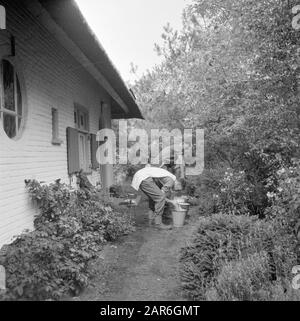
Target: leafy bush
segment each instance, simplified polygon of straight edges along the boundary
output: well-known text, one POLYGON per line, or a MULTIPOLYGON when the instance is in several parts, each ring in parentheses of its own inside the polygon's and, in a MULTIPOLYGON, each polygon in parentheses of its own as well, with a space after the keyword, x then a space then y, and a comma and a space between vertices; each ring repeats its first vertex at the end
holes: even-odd
POLYGON ((197 184, 194 179, 193 179, 190 178, 185 181, 185 192, 186 192, 188 196, 193 196, 191 197, 198 196, 200 195, 195 195, 196 190, 197 188, 197 184))
MULTIPOLYGON (((157 46, 157 52, 165 58, 163 65, 142 77, 134 86, 139 98, 139 103, 150 124, 169 129, 177 128, 178 124, 186 128, 205 128, 205 170, 198 181, 187 182, 187 191, 191 196, 199 198, 200 215, 222 214, 201 221, 199 230, 191 246, 184 250, 184 270, 183 281, 188 293, 194 298, 205 297, 206 289, 213 287, 223 267, 227 265, 241 267, 252 258, 254 263, 247 271, 249 278, 254 277, 252 272, 264 266, 263 253, 267 253, 271 282, 266 282, 265 297, 283 297, 279 278, 284 279, 295 260, 295 231, 300 241, 299 204, 299 182, 294 169, 288 170, 293 157, 299 157, 299 83, 295 75, 298 53, 297 32, 291 27, 291 1, 278 1, 226 0, 220 1, 194 0, 183 15, 184 29, 178 32, 167 26, 164 31, 162 46, 157 46), (231 168, 227 174, 215 175, 224 165, 231 168), (207 28, 202 28, 201 22, 204 18, 208 21, 207 28), (231 214, 248 215, 243 218, 234 218, 231 214), (250 220, 248 214, 258 216, 262 221, 258 222, 256 217, 250 220), (275 173, 282 167, 286 174, 275 173), (240 242, 243 250, 238 250, 240 242), (243 237, 248 238, 246 245, 243 237), (197 57, 209 57, 204 60, 197 57)), ((231 280, 245 278, 246 274, 238 273, 231 280)), ((230 271, 224 268, 223 276, 230 271)), ((256 296, 251 294, 251 300, 256 296)))
POLYGON ((200 198, 199 198, 196 204, 191 203, 193 204, 191 205, 198 205, 199 214, 202 216, 211 216, 209 215, 215 214, 219 212, 220 203, 219 200, 219 196, 216 194, 207 193, 202 195, 204 196, 200 198))
MULTIPOLYGON (((244 264, 242 260, 250 259, 254 254, 258 254, 262 258, 267 252, 268 262, 268 268, 265 272, 272 281, 287 278, 293 265, 296 265, 296 259, 294 250, 296 242, 293 236, 284 234, 279 239, 276 228, 269 221, 261 220, 253 216, 250 217, 245 215, 241 216, 218 214, 206 218, 201 219, 197 230, 190 245, 182 250, 181 259, 181 277, 183 289, 189 298, 203 300, 208 296, 207 292, 217 283, 221 273, 227 273, 227 270, 222 270, 226 264, 235 262, 241 266, 244 264)), ((232 278, 240 278, 238 274, 232 278)), ((225 295, 235 296, 235 293, 225 295)))
POLYGON ((300 163, 295 161, 289 166, 283 166, 287 162, 272 161, 266 156, 264 161, 265 167, 269 166, 269 175, 261 173, 255 173, 251 176, 249 171, 240 171, 229 169, 224 173, 223 177, 215 180, 218 184, 212 195, 204 191, 200 202, 200 213, 204 216, 213 215, 200 220, 200 225, 191 245, 183 249, 181 263, 183 267, 181 277, 184 290, 189 297, 195 299, 220 300, 284 300, 288 298, 294 299, 300 297, 289 287, 292 277, 290 273, 293 266, 299 262, 300 254, 300 202, 298 197, 300 189, 300 163), (258 182, 252 177, 259 177, 258 182))
POLYGON ((90 274, 89 261, 96 256, 104 242, 116 240, 120 236, 132 230, 132 224, 124 213, 118 212, 104 201, 99 200, 97 194, 70 190, 68 186, 57 182, 48 186, 42 185, 36 181, 28 181, 27 188, 33 200, 39 205, 40 211, 34 220, 35 231, 20 236, 9 246, 5 255, 1 260, 7 272, 7 292, 4 299, 11 300, 25 299, 34 300, 59 299, 65 294, 77 294, 87 285, 90 274))
POLYGON ((188 176, 186 180, 185 192, 190 196, 196 197, 198 198, 203 197, 203 194, 210 193, 215 193, 216 191, 219 187, 220 181, 222 178, 224 174, 225 170, 221 166, 217 168, 206 168, 201 175, 197 176, 188 176))
POLYGON ((215 285, 206 292, 206 300, 213 301, 246 301, 253 300, 257 301, 272 300, 300 300, 300 294, 298 290, 292 289, 289 283, 281 280, 274 282, 269 279, 269 257, 267 252, 261 251, 263 252, 253 254, 246 258, 230 262, 222 267, 221 271, 216 280, 215 285))
POLYGON ((220 208, 219 209, 220 202, 218 190, 224 172, 222 168, 217 169, 205 169, 201 175, 196 177, 188 177, 186 180, 185 193, 190 196, 189 201, 192 205, 198 206, 200 216, 207 216, 219 212, 220 208))
POLYGON ((112 185, 109 189, 109 192, 111 196, 118 198, 122 196, 124 194, 122 188, 122 186, 118 185, 114 184, 116 185, 112 185))
POLYGON ((250 214, 249 209, 251 205, 251 195, 254 191, 254 187, 247 181, 246 176, 244 171, 238 171, 228 168, 220 182, 219 188, 220 192, 219 194, 220 204, 220 209, 231 214, 250 214))
POLYGON ((244 170, 229 168, 222 168, 205 170, 197 180, 192 180, 191 185, 193 189, 193 195, 199 199, 199 209, 201 215, 208 215, 221 212, 238 215, 248 214, 253 215, 258 215, 262 219, 265 215, 265 210, 270 203, 267 197, 267 191, 275 188, 277 182, 273 182, 271 187, 267 185, 268 180, 266 179, 258 180, 254 179, 253 175, 248 169, 244 170))
POLYGON ((255 299, 259 291, 265 286, 270 283, 268 255, 265 251, 260 253, 254 253, 246 258, 242 258, 239 260, 230 262, 224 265, 216 279, 215 286, 207 291, 207 299, 210 300, 226 301, 247 300, 255 299))
POLYGON ((273 192, 269 192, 268 195, 271 205, 267 210, 267 214, 270 219, 274 219, 277 223, 281 225, 281 228, 285 230, 286 233, 298 232, 299 227, 300 215, 300 200, 299 196, 300 188, 300 161, 295 161, 292 166, 288 167, 283 167, 277 171, 275 178, 277 182, 277 188, 273 192))

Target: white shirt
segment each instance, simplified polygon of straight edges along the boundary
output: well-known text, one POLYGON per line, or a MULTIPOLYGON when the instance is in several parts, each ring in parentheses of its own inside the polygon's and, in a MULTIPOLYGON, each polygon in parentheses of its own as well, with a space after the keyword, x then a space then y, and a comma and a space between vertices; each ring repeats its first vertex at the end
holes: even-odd
POLYGON ((139 190, 139 187, 142 181, 150 177, 155 178, 167 177, 171 177, 175 182, 176 180, 176 176, 172 174, 168 171, 164 169, 161 168, 148 166, 148 167, 143 168, 136 172, 133 178, 131 186, 136 190, 139 190))

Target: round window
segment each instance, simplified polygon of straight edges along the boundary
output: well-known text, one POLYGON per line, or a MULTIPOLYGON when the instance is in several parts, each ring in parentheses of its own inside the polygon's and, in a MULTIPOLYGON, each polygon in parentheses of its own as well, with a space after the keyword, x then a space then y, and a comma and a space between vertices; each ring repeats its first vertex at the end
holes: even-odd
POLYGON ((17 137, 20 133, 22 126, 23 114, 22 97, 20 85, 18 77, 14 67, 8 60, 3 59, 1 63, 1 100, 0 111, 1 123, 5 132, 9 138, 13 138, 17 137))

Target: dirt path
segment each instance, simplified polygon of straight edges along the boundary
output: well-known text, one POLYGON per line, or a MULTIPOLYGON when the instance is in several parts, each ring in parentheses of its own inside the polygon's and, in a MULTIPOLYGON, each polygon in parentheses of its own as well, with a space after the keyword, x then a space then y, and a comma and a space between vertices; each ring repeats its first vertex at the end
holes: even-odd
POLYGON ((171 231, 162 231, 149 226, 146 215, 147 209, 145 202, 141 202, 141 205, 135 210, 136 232, 122 238, 118 243, 106 245, 103 250, 98 260, 93 264, 97 272, 91 284, 77 300, 94 301, 114 301, 118 300, 122 301, 133 300, 142 301, 161 300, 180 301, 184 300, 183 296, 181 292, 178 271, 178 261, 180 250, 186 243, 192 233, 193 225, 195 225, 190 223, 196 219, 196 210, 192 209, 184 227, 170 230, 171 231))

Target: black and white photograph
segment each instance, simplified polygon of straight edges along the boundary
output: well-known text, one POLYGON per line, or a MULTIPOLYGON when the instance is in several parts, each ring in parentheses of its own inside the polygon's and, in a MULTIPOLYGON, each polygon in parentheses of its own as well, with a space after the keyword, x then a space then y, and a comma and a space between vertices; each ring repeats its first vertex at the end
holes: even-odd
POLYGON ((94 302, 85 315, 87 321, 110 317, 115 319, 201 317, 201 313, 221 313, 219 302, 227 303, 233 312, 238 301, 259 302, 300 301, 300 0, 0 0, 0 310, 12 302, 65 302, 73 313, 83 313, 83 302, 94 302))

